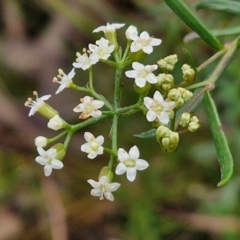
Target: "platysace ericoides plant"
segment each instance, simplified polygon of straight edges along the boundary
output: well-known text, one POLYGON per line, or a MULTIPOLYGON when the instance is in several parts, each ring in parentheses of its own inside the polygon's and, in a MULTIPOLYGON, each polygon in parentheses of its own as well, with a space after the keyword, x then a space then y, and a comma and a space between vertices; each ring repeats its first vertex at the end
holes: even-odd
MULTIPOLYGON (((86 130, 81 139, 87 141, 81 145, 80 150, 87 154, 87 158, 95 160, 100 155, 104 154, 109 156, 109 161, 100 171, 97 182, 89 178, 88 183, 92 186, 91 195, 112 201, 114 197, 112 193, 120 187, 120 183, 113 182, 114 174, 121 175, 125 173, 128 180, 132 183, 137 177, 137 171, 148 169, 150 160, 145 155, 145 160, 140 158, 140 151, 138 147, 133 145, 127 153, 121 146, 125 143, 118 140, 118 123, 122 116, 128 116, 141 110, 151 127, 152 137, 156 138, 156 142, 164 152, 174 152, 179 144, 179 132, 184 131, 195 132, 200 126, 198 118, 186 111, 177 118, 176 112, 187 102, 191 100, 193 93, 185 88, 193 83, 196 74, 190 66, 185 64, 182 69, 183 73, 183 82, 177 85, 172 72, 178 59, 176 55, 171 55, 165 58, 156 60, 146 65, 140 62, 153 52, 155 48, 161 44, 162 40, 151 36, 145 31, 139 34, 136 26, 129 26, 125 32, 127 44, 125 50, 122 45, 118 42, 117 31, 121 31, 125 24, 108 24, 97 28, 92 32, 103 32, 103 36, 93 44, 88 44, 88 49, 84 48, 81 55, 79 52, 71 70, 67 74, 59 68, 57 77, 53 77, 53 82, 60 84, 56 92, 57 95, 67 88, 80 92, 80 103, 76 106, 71 106, 74 112, 80 113, 78 124, 70 124, 51 106, 45 102, 51 95, 39 97, 35 91, 36 100, 28 99, 24 105, 30 107, 29 117, 38 112, 49 120, 47 126, 52 130, 62 131, 56 136, 50 139, 43 136, 36 137, 35 142, 39 155, 35 160, 44 167, 45 176, 50 176, 52 169, 60 169, 64 167, 62 162, 73 134, 89 125, 108 118, 112 120, 111 134, 105 133, 96 137, 86 130), (112 68, 115 68, 114 97, 113 104, 92 87, 97 79, 93 78, 94 66, 100 61, 112 68), (137 103, 131 103, 127 106, 121 107, 120 103, 124 93, 124 87, 121 92, 122 81, 133 81, 133 89, 139 97, 137 103), (86 87, 78 86, 74 81, 77 75, 81 75, 81 71, 89 71, 88 83, 86 87), (111 146, 105 146, 104 137, 111 135, 111 146), (62 136, 66 137, 62 144, 58 142, 62 136), (150 89, 155 90, 153 95, 149 93, 150 89), (49 150, 43 150, 46 146, 49 150), (180 125, 181 129, 177 130, 180 125)), ((138 135, 145 136, 146 132, 138 135)))

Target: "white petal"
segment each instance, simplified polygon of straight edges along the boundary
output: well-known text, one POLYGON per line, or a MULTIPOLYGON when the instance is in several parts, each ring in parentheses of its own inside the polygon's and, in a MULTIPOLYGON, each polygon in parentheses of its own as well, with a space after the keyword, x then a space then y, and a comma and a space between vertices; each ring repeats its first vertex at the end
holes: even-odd
POLYGON ((61 161, 54 159, 53 161, 52 159, 51 166, 52 164, 52 168, 57 169, 61 169, 63 167, 63 163, 61 161))
POLYGON ((92 187, 96 188, 100 186, 101 184, 100 183, 95 181, 91 179, 87 180, 87 181, 92 187))
POLYGON ((120 186, 122 184, 115 182, 113 183, 111 183, 107 186, 109 186, 109 190, 112 192, 116 191, 120 186))
POLYGON ((93 134, 89 132, 85 132, 84 135, 85 140, 88 142, 89 142, 94 138, 93 134))
POLYGON ((150 38, 149 34, 145 31, 144 31, 140 34, 140 38, 143 39, 149 39, 150 38))
POLYGON ((132 65, 133 69, 137 70, 138 71, 143 70, 144 69, 144 65, 140 63, 136 62, 133 62, 132 65))
POLYGON ((139 158, 140 153, 139 152, 139 148, 138 150, 137 146, 134 146, 130 149, 129 153, 129 157, 130 159, 134 159, 135 160, 139 158))
POLYGON ((47 150, 47 156, 51 158, 55 158, 56 154, 57 154, 57 150, 53 148, 51 148, 47 150))
POLYGON ((118 151, 118 159, 122 162, 128 159, 129 157, 128 153, 122 148, 119 148, 118 151))
POLYGON ((91 194, 92 196, 96 196, 97 197, 102 196, 102 192, 100 188, 96 188, 91 190, 91 194))
POLYGON ((35 161, 38 163, 42 165, 46 165, 47 161, 45 157, 39 156, 35 158, 35 161))
POLYGON ((96 152, 92 152, 92 151, 86 156, 90 159, 94 159, 97 155, 97 153, 96 152))
POLYGON ((131 52, 136 52, 140 50, 141 49, 141 45, 135 42, 132 42, 131 47, 130 48, 131 52))
POLYGON ((130 71, 126 71, 125 74, 127 77, 132 78, 136 78, 137 76, 137 71, 133 70, 128 70, 130 71))
POLYGON ((161 103, 164 101, 163 97, 159 91, 156 91, 154 94, 153 98, 155 99, 153 100, 157 100, 160 104, 161 103))
POLYGON ((89 147, 90 149, 90 144, 89 143, 85 143, 81 145, 81 151, 84 152, 88 152, 89 147))
POLYGON ((93 100, 92 103, 93 104, 96 109, 97 107, 97 109, 102 107, 104 104, 104 102, 99 100, 93 100))
POLYGON ((151 106, 154 102, 154 100, 152 98, 148 97, 144 97, 144 105, 148 108, 152 107, 151 106))
POLYGON ((127 179, 132 182, 135 180, 136 176, 136 169, 134 168, 128 168, 127 171, 127 179))
POLYGON ((104 142, 104 137, 101 135, 99 136, 95 139, 98 144, 98 145, 102 145, 104 142))
POLYGON ((47 151, 46 151, 41 147, 37 147, 37 150, 40 156, 46 157, 47 155, 47 151))
POLYGON ((39 98, 40 99, 44 101, 47 100, 52 96, 50 95, 45 95, 39 98))
POLYGON ((142 48, 143 52, 144 52, 148 54, 152 53, 153 51, 153 47, 151 46, 145 46, 142 48))
POLYGON ((93 111, 91 114, 91 116, 95 118, 101 116, 102 114, 103 113, 99 110, 95 110, 97 111, 93 111))
POLYGON ((148 74, 148 76, 146 78, 146 79, 149 83, 154 84, 158 82, 158 81, 156 77, 153 73, 152 73, 148 74))
POLYGON ((170 110, 174 109, 175 105, 175 101, 174 103, 173 101, 167 102, 166 101, 161 104, 163 105, 165 110, 170 110))
POLYGON ((146 82, 147 81, 143 78, 136 78, 135 81, 136 85, 141 88, 143 88, 145 86, 146 82))
POLYGON ((114 198, 113 194, 109 191, 108 192, 104 192, 104 195, 105 199, 110 200, 108 201, 113 201, 114 199, 114 198))
POLYGON ((46 164, 48 165, 45 165, 44 170, 45 176, 49 176, 52 172, 52 166, 50 164, 46 164))
POLYGON ((73 68, 68 75, 68 78, 72 79, 75 75, 75 69, 73 68))
POLYGON ((158 117, 159 121, 164 124, 167 124, 169 121, 169 114, 168 116, 167 112, 161 112, 159 116, 158 117))
POLYGON ((115 172, 117 175, 121 175, 125 173, 127 169, 127 168, 123 163, 119 163, 116 168, 115 171, 115 172))
POLYGON ((157 115, 154 111, 150 110, 147 112, 147 113, 146 117, 149 122, 152 122, 156 119, 157 115))
POLYGON ((104 148, 101 146, 98 148, 97 155, 99 155, 103 154, 104 148))
POLYGON ((162 40, 161 39, 153 38, 152 39, 150 43, 152 46, 157 46, 161 44, 162 40))
POLYGON ((107 185, 108 183, 108 178, 106 176, 102 176, 99 180, 99 184, 100 183, 103 185, 107 185))
POLYGON ((142 170, 146 169, 149 165, 148 162, 142 159, 138 159, 137 161, 136 159, 136 166, 135 166, 137 170, 142 170))

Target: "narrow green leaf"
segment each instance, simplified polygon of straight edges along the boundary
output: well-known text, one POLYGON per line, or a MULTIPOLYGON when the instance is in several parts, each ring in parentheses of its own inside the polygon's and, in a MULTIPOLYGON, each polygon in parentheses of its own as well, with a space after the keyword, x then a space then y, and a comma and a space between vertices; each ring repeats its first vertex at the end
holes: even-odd
MULTIPOLYGON (((224 29, 216 29, 210 30, 213 35, 216 36, 226 36, 238 34, 239 36, 240 32, 240 28, 238 25, 237 27, 233 27, 224 29)), ((191 32, 184 37, 184 42, 188 42, 198 38, 200 37, 194 32, 191 32)))
POLYGON ((188 49, 184 48, 182 49, 184 54, 187 56, 189 65, 194 69, 195 73, 199 72, 197 70, 197 68, 195 62, 191 54, 188 49))
POLYGON ((156 129, 152 129, 150 130, 149 130, 145 132, 143 132, 139 134, 134 134, 135 137, 144 138, 155 138, 156 136, 156 129))
POLYGON ((210 9, 218 11, 221 11, 233 14, 237 14, 240 15, 240 2, 233 1, 219 0, 212 0, 214 1, 209 1, 203 2, 195 6, 197 10, 202 9, 210 9))
POLYGON ((203 24, 200 20, 198 20, 195 16, 187 7, 181 0, 164 0, 167 5, 172 9, 174 13, 180 17, 185 23, 186 24, 194 31, 207 43, 214 48, 218 50, 224 49, 222 45, 211 33, 203 24))
POLYGON ((207 91, 204 96, 205 104, 208 117, 209 121, 210 128, 212 133, 215 146, 218 157, 218 161, 220 166, 221 174, 221 181, 216 185, 219 187, 224 186, 230 179, 233 173, 233 161, 231 153, 224 132, 223 132, 221 124, 215 104, 209 92, 207 91))

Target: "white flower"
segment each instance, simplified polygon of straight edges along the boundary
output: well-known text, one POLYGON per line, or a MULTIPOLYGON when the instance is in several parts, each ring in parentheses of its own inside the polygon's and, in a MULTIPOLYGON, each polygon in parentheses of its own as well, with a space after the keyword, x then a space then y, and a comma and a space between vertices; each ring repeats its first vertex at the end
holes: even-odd
POLYGON ((135 78, 135 82, 138 87, 142 88, 145 86, 146 82, 148 82, 152 84, 154 84, 158 82, 157 78, 152 72, 157 69, 157 65, 148 65, 144 66, 144 65, 137 62, 133 62, 132 65, 132 66, 134 70, 130 70, 125 72, 125 75, 130 78, 135 78))
POLYGON ((84 135, 84 137, 87 143, 84 143, 81 147, 81 151, 84 152, 88 153, 87 157, 91 159, 95 158, 98 154, 99 155, 103 154, 104 147, 103 149, 102 145, 104 142, 104 137, 101 135, 96 138, 89 132, 85 132, 84 135))
POLYGON ((99 182, 93 181, 95 180, 90 179, 87 181, 93 188, 91 191, 91 195, 93 196, 100 197, 100 200, 103 200, 104 198, 110 201, 112 201, 114 200, 114 196, 113 196, 112 192, 116 191, 120 186, 120 183, 115 182, 111 183, 108 182, 108 180, 107 176, 102 176, 99 180, 99 182))
POLYGON ((41 147, 37 147, 37 150, 40 155, 35 158, 36 162, 37 162, 42 165, 44 165, 44 170, 45 176, 49 176, 51 173, 53 168, 54 169, 60 169, 63 167, 63 163, 59 160, 55 159, 57 154, 57 150, 53 148, 51 148, 46 151, 41 147))
POLYGON ((100 38, 102 39, 96 41, 96 45, 90 44, 89 45, 89 49, 93 54, 96 58, 106 60, 110 57, 110 55, 114 50, 115 46, 113 45, 109 46, 109 41, 107 39, 103 38, 100 38))
POLYGON ((126 172, 127 179, 132 182, 133 181, 135 180, 136 176, 137 170, 142 170, 146 169, 149 165, 148 162, 142 159, 139 159, 139 154, 140 156, 139 149, 135 146, 133 146, 128 153, 123 149, 121 148, 119 148, 118 153, 118 158, 120 162, 117 166, 115 172, 118 175, 124 174, 126 172))
POLYGON ((118 23, 110 24, 108 22, 106 26, 101 26, 97 28, 94 30, 93 29, 93 33, 103 31, 104 33, 109 32, 115 32, 116 30, 117 29, 118 29, 124 26, 126 24, 120 24, 118 23))
POLYGON ((136 38, 138 34, 137 28, 136 27, 131 25, 132 26, 129 26, 125 33, 127 39, 132 40, 132 39, 136 39, 136 38))
POLYGON ((47 138, 42 136, 39 136, 35 138, 35 145, 38 147, 45 147, 47 144, 47 138))
POLYGON ((38 109, 42 107, 45 103, 44 101, 47 100, 52 96, 50 95, 45 95, 41 97, 38 97, 38 93, 35 91, 34 90, 33 95, 37 96, 36 97, 36 101, 32 100, 32 98, 28 98, 26 102, 25 101, 25 106, 29 107, 31 108, 28 116, 30 117, 31 116, 35 114, 38 110, 38 109))
POLYGON ((77 53, 77 55, 76 64, 74 61, 73 66, 76 68, 80 68, 84 70, 88 69, 89 68, 93 65, 98 62, 98 59, 96 55, 84 53, 82 55, 79 53, 77 53))
POLYGON ((169 116, 168 112, 169 112, 173 110, 175 106, 175 102, 173 101, 165 101, 159 91, 156 91, 154 94, 153 99, 149 97, 145 97, 144 99, 144 103, 147 108, 149 109, 147 113, 146 117, 149 122, 152 122, 157 118, 161 123, 166 124, 169 122, 169 116))
POLYGON ((80 99, 81 103, 78 105, 72 110, 75 112, 82 112, 79 117, 81 119, 86 119, 91 116, 94 117, 98 117, 102 115, 102 113, 100 110, 96 110, 100 108, 104 105, 104 102, 103 102, 99 100, 95 100, 91 97, 89 96, 85 96, 85 97, 80 99))
POLYGON ((65 74, 62 69, 60 69, 58 70, 59 74, 58 76, 53 78, 53 82, 58 82, 60 85, 56 92, 56 94, 57 94, 63 90, 64 88, 68 88, 71 84, 72 83, 72 79, 75 75, 75 70, 74 68, 67 74, 65 74), (57 79, 59 78, 60 80, 57 79))
POLYGON ((55 115, 54 117, 49 120, 48 125, 47 123, 48 128, 55 130, 58 130, 63 128, 63 123, 64 125, 63 121, 59 115, 55 115))
POLYGON ((133 41, 130 48, 131 52, 136 52, 142 49, 142 51, 148 54, 152 53, 153 51, 153 46, 157 46, 161 44, 162 41, 159 39, 148 36, 150 35, 145 31, 141 33, 140 36, 138 36, 135 34, 129 34, 128 38, 129 37, 133 41))

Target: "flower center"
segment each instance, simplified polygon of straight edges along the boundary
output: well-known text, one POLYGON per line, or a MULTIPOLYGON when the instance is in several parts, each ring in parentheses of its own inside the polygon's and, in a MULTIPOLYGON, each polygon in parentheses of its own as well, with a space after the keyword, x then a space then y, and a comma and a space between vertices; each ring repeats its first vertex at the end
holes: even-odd
POLYGON ((86 113, 90 113, 93 112, 94 108, 95 107, 91 104, 89 104, 85 106, 85 111, 86 113))
POLYGON ((163 106, 160 104, 156 102, 151 106, 151 108, 154 112, 158 112, 158 113, 162 111, 163 110, 163 106))
POLYGON ((96 141, 92 141, 90 144, 91 149, 95 151, 97 151, 99 147, 98 143, 96 141))
POLYGON ((48 157, 47 159, 47 163, 51 165, 52 163, 52 158, 48 157))
POLYGON ((124 161, 124 165, 127 167, 135 167, 136 163, 135 160, 131 159, 128 159, 124 161))
POLYGON ((138 73, 138 77, 143 78, 145 78, 148 74, 149 73, 145 70, 142 70, 142 71, 138 73))

